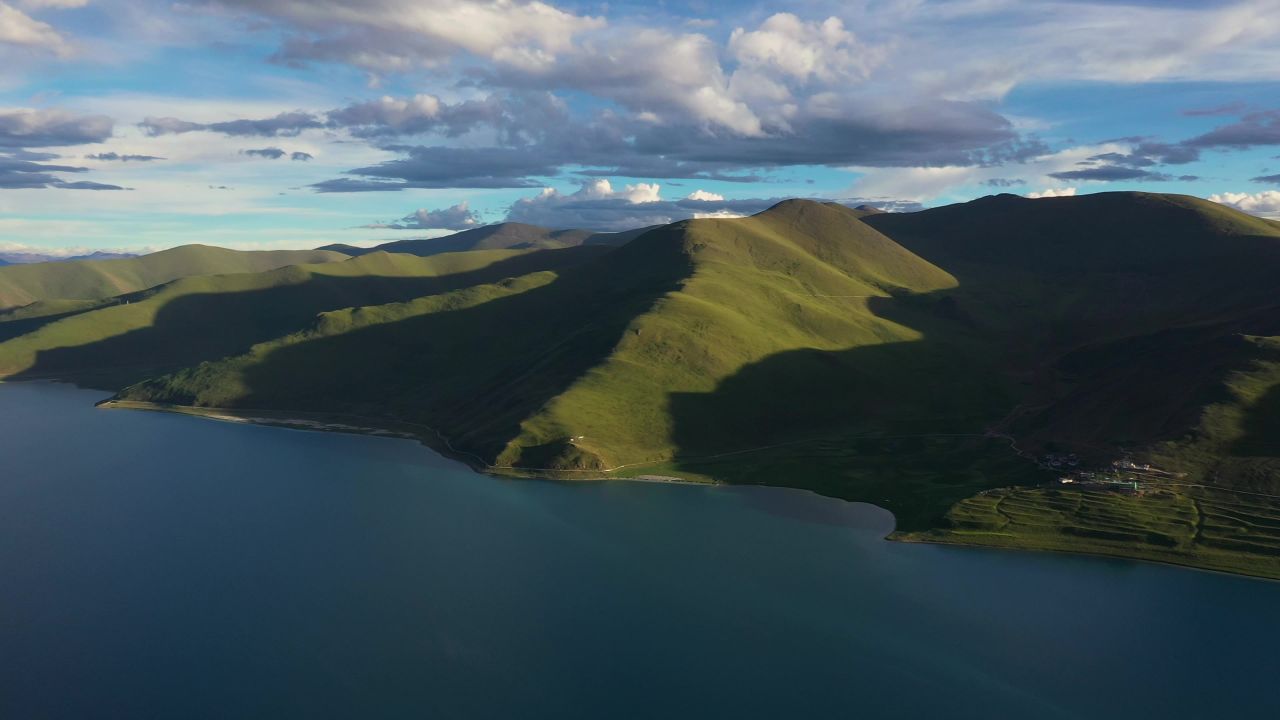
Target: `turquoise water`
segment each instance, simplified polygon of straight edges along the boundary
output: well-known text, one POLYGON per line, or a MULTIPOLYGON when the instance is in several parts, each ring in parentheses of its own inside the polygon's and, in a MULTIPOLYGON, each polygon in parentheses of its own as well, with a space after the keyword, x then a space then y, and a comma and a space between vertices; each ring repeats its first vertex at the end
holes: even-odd
POLYGON ((893 521, 885 511, 788 490, 623 483, 563 484, 482 477, 410 441, 249 426, 165 414, 93 409, 99 393, 43 384, 0 384, 0 718, 269 718, 550 717, 1147 718, 1276 717, 1280 707, 1275 681, 1280 634, 1280 584, 1124 561, 896 544, 880 540, 893 521))

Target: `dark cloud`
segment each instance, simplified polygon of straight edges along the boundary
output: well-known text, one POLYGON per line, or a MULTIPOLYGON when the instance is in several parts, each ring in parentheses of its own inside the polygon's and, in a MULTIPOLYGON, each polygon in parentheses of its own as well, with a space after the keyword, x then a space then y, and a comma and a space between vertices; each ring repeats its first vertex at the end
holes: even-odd
POLYGON ((1256 183, 1271 184, 1280 184, 1280 174, 1269 175, 1259 176, 1251 178, 1251 181, 1256 183))
POLYGON ((35 189, 48 188, 90 190, 117 190, 126 189, 119 186, 87 181, 67 181, 58 175, 64 173, 88 173, 88 168, 66 165, 46 164, 26 159, 33 157, 49 158, 48 153, 32 153, 19 151, 12 153, 0 153, 0 190, 9 189, 35 189))
POLYGON ((271 118, 256 120, 238 120, 209 124, 208 130, 234 136, 295 136, 304 130, 320 128, 325 126, 319 119, 307 112, 285 112, 271 118))
POLYGON ((983 107, 970 103, 938 102, 872 116, 856 113, 838 113, 794 120, 790 129, 756 137, 728 133, 712 134, 693 126, 664 126, 631 128, 635 134, 634 153, 648 159, 674 158, 683 163, 731 169, 807 165, 842 166, 915 167, 958 165, 970 166, 1022 160, 1045 152, 1045 146, 1034 142, 1024 145, 1005 118, 983 107))
POLYGON ((536 186, 531 177, 551 176, 558 172, 560 164, 538 153, 516 148, 489 147, 473 149, 417 146, 397 148, 407 157, 347 171, 364 179, 339 179, 313 184, 313 188, 321 192, 353 192, 377 190, 400 190, 410 188, 515 188, 536 186))
POLYGON ((316 192, 337 193, 376 192, 394 192, 410 189, 414 186, 402 182, 369 180, 350 178, 337 178, 316 183, 309 186, 316 192))
POLYGON ((347 128, 355 137, 378 138, 433 133, 438 133, 448 137, 458 137, 482 125, 487 125, 504 131, 517 127, 522 123, 510 113, 509 107, 518 102, 512 99, 504 102, 495 97, 450 104, 430 95, 418 95, 404 99, 388 97, 351 105, 326 113, 328 126, 335 128, 347 128))
POLYGON ((11 149, 89 144, 101 142, 112 136, 114 122, 111 118, 100 115, 78 115, 59 110, 13 110, 0 112, 0 148, 11 149))
POLYGON ((165 158, 156 156, 136 154, 118 154, 114 152, 106 152, 102 153, 86 155, 86 159, 96 160, 100 161, 145 162, 160 160, 164 160, 165 158))
POLYGON ((995 178, 984 181, 982 184, 989 187, 1005 188, 1024 185, 1026 184, 1026 180, 1016 179, 995 178))
POLYGON ((1146 141, 1138 144, 1132 151, 1133 155, 1149 158, 1161 164, 1186 164, 1197 161, 1200 156, 1200 149, 1183 144, 1169 144, 1151 141, 1146 141))
POLYGON ((462 230, 479 226, 483 224, 478 214, 468 208, 468 203, 464 202, 447 208, 433 210, 419 209, 396 222, 373 224, 365 227, 387 229, 435 229, 462 230))
POLYGON ((1237 122, 1222 126, 1184 142, 1184 146, 1194 148, 1243 149, 1255 146, 1280 144, 1280 110, 1272 110, 1249 113, 1241 117, 1237 122))
POLYGON ((0 154, 0 189, 41 188, 53 186, 63 181, 55 173, 80 173, 87 172, 87 168, 63 165, 54 165, 44 164, 25 159, 32 155, 26 153, 0 154))
POLYGON ((407 188, 477 187, 498 188, 538 186, 537 178, 559 174, 571 166, 578 174, 596 177, 624 177, 757 182, 767 178, 766 171, 789 166, 868 166, 875 167, 988 166, 1022 162, 1050 151, 1042 141, 1020 137, 1004 117, 977 103, 934 101, 892 108, 822 107, 755 135, 712 129, 704 124, 657 123, 647 118, 603 110, 588 118, 574 116, 565 103, 549 91, 499 91, 485 99, 448 103, 428 94, 404 98, 387 97, 353 104, 318 115, 295 111, 264 119, 202 124, 171 118, 148 118, 141 126, 150 135, 204 130, 233 135, 289 136, 311 128, 343 129, 360 138, 386 140, 383 149, 403 152, 407 157, 348 171, 352 177, 324 181, 311 186, 321 192, 395 191, 407 188), (460 146, 393 144, 391 139, 425 134, 458 139, 473 134, 486 140, 485 147, 460 142, 460 146))
MULTIPOLYGON (((383 149, 406 153, 407 157, 348 172, 363 179, 347 178, 318 183, 312 187, 327 193, 453 187, 528 187, 540 185, 536 178, 557 175, 571 167, 576 174, 594 177, 624 177, 757 182, 768 177, 761 172, 789 166, 898 166, 989 165, 1020 162, 1044 154, 1049 149, 1041 142, 1020 138, 1004 118, 980 106, 963 103, 937 103, 874 116, 833 113, 829 116, 796 119, 788 130, 756 137, 709 132, 706 127, 661 125, 604 112, 586 120, 573 118, 563 104, 546 93, 509 98, 501 112, 476 113, 471 119, 497 130, 499 143, 485 147, 458 147, 383 145, 383 149)), ((371 122, 387 110, 388 102, 340 116, 344 122, 371 122)), ((385 125, 356 125, 360 128, 392 128, 385 125)), ((434 107, 430 101, 421 101, 424 112, 434 107)))
POLYGON ((128 189, 120 186, 89 181, 78 181, 76 182, 61 182, 54 186, 60 189, 85 190, 125 190, 128 189))
POLYGON ((148 116, 138 126, 145 134, 151 137, 170 134, 178 134, 207 129, 207 125, 186 121, 171 117, 154 117, 148 116))
POLYGON ((146 135, 155 136, 202 131, 216 132, 232 136, 251 137, 293 137, 308 129, 316 129, 325 127, 325 123, 315 115, 300 111, 279 113, 273 117, 253 120, 243 119, 212 123, 197 123, 170 117, 147 117, 138 125, 146 135))
POLYGON ((1156 164, 1155 161, 1147 157, 1136 154, 1126 154, 1113 152, 1092 156, 1080 164, 1103 164, 1116 165, 1130 167, 1149 167, 1156 164))
POLYGON ((41 162, 60 158, 60 154, 48 152, 38 152, 17 148, 3 151, 3 156, 9 159, 41 162))
MULTIPOLYGON (((1174 176, 1155 170, 1157 166, 1189 163, 1199 159, 1200 149, 1179 144, 1169 144, 1142 137, 1129 137, 1106 141, 1130 143, 1131 147, 1129 153, 1111 152, 1091 156, 1077 164, 1082 169, 1052 173, 1050 177, 1065 180, 1115 181, 1136 180, 1159 182, 1174 180, 1174 176)), ((1175 179, 1186 181, 1198 180, 1197 176, 1183 174, 1175 179)))
POLYGON ((1243 102, 1239 101, 1212 107, 1189 109, 1182 111, 1182 115, 1195 117, 1198 116, 1211 116, 1238 115, 1242 113, 1247 109, 1247 105, 1243 102))
POLYGON ((284 150, 274 147, 256 149, 246 149, 239 151, 244 155, 260 157, 270 159, 278 159, 288 154, 284 150))
POLYGON ((1161 142, 1145 137, 1124 137, 1103 142, 1119 142, 1131 144, 1130 153, 1106 153, 1089 158, 1089 161, 1104 162, 1132 167, 1148 167, 1159 164, 1187 164, 1198 160, 1200 156, 1200 149, 1180 143, 1173 144, 1161 142))
POLYGON ((310 153, 299 151, 290 152, 277 147, 267 147, 256 149, 248 149, 240 150, 241 154, 275 160, 288 156, 293 161, 310 161, 314 156, 310 153))
POLYGON ((1095 167, 1078 170, 1050 173, 1050 177, 1063 180, 1121 181, 1126 180, 1166 181, 1172 179, 1170 176, 1137 168, 1109 165, 1110 166, 1095 167))

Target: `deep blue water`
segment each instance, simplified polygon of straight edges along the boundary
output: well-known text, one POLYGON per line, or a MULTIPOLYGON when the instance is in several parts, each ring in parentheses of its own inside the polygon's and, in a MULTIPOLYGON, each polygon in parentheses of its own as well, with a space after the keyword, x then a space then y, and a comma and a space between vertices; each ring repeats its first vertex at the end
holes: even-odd
POLYGON ((488 479, 409 441, 248 426, 165 414, 93 409, 99 394, 52 384, 4 384, 0 386, 0 718, 511 718, 836 717, 859 718, 1131 718, 1274 717, 1279 716, 1280 584, 1116 560, 894 544, 880 539, 893 522, 883 510, 786 490, 621 483, 566 484, 488 479))

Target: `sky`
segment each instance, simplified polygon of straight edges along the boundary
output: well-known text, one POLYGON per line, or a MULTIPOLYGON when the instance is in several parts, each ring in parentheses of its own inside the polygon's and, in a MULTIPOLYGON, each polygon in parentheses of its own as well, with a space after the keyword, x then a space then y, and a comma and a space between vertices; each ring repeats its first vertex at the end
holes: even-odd
POLYGON ((1004 192, 1036 197, 1118 190, 1186 193, 1261 215, 1280 218, 1280 0, 795 0, 787 2, 534 2, 511 0, 0 0, 0 250, 73 254, 89 250, 142 251, 195 242, 247 249, 305 247, 433 236, 499 221, 617 230, 686 218, 751 214, 785 197, 808 197, 908 211, 1004 192))

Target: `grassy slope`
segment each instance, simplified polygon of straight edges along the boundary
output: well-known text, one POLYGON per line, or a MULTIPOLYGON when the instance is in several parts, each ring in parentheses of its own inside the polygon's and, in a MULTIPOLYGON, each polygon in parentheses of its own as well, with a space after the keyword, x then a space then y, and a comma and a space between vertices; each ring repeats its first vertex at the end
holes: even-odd
POLYGON ((0 269, 0 308, 20 306, 40 301, 103 299, 148 288, 186 276, 226 273, 259 272, 292 264, 329 262, 347 259, 345 255, 324 250, 290 251, 238 251, 199 245, 187 245, 134 258, 43 263, 8 266, 0 269))
POLYGON ((842 497, 882 502, 907 518, 937 517, 953 501, 989 485, 997 467, 1005 478, 1029 470, 1003 444, 982 439, 981 430, 1011 402, 998 376, 982 373, 973 357, 981 351, 963 335, 948 340, 934 296, 954 287, 955 279, 860 223, 852 210, 798 201, 749 219, 689 221, 651 232, 599 260, 549 278, 519 278, 512 287, 475 288, 401 304, 326 315, 311 330, 257 346, 248 354, 131 387, 120 395, 131 400, 249 409, 275 408, 374 415, 443 429, 455 450, 475 454, 492 465, 587 474, 634 463, 677 465, 678 473, 811 487, 842 497), (776 448, 750 454, 749 463, 703 462, 699 457, 780 444, 805 448, 807 467, 794 464, 795 454, 776 448), (882 482, 885 459, 926 445, 935 451, 914 464, 900 463, 902 483, 882 482), (744 473, 764 462, 780 470, 766 478, 744 473), (963 373, 969 382, 952 383, 951 372, 963 373))
POLYGON ((919 341, 920 331, 878 316, 870 307, 874 300, 889 302, 890 293, 925 293, 955 285, 952 277, 900 248, 857 221, 840 207, 794 202, 753 218, 683 223, 644 240, 678 243, 694 265, 680 292, 669 295, 632 323, 607 360, 528 420, 499 460, 516 463, 529 448, 553 446, 565 437, 587 436, 576 444, 578 454, 597 456, 600 466, 666 459, 678 452, 685 454, 725 451, 787 439, 788 434, 828 425, 833 418, 816 416, 821 398, 804 397, 806 420, 782 422, 785 410, 796 398, 779 387, 747 389, 748 407, 707 406, 689 398, 710 394, 745 367, 780 353, 796 350, 832 351, 919 341))
POLYGON ((1280 314, 1270 281, 1280 263, 1280 226, 1192 197, 1107 193, 1077 198, 1031 201, 1006 195, 908 216, 880 216, 869 222, 957 273, 963 283, 956 301, 995 334, 1011 338, 1004 363, 1026 383, 1025 408, 1007 425, 1029 449, 1072 450, 1097 463, 1109 462, 1123 452, 1186 475, 1165 492, 1135 498, 1065 491, 1011 490, 977 496, 952 508, 949 528, 916 536, 950 542, 1116 554, 1280 577, 1280 550, 1274 520, 1280 487, 1280 435, 1280 379, 1274 335, 1280 334, 1280 314), (1171 516, 1172 509, 1198 505, 1208 514, 1231 514, 1237 521, 1199 529, 1171 516))
POLYGON ((1085 454, 1114 452, 1115 447, 1140 447, 1193 428, 1206 405, 1224 397, 1226 375, 1249 364, 1254 351, 1242 335, 1280 335, 1280 318, 1271 280, 1280 264, 1280 229, 1273 224, 1196 198, 1130 193, 1104 193, 1090 196, 1036 200, 999 196, 909 215, 878 215, 867 222, 956 274, 962 284, 954 296, 957 312, 1004 348, 1004 366, 1026 384, 1025 410, 1009 427, 1032 449, 1054 444, 1085 454))
POLYGON ((442 255, 429 258, 377 253, 336 263, 289 266, 262 273, 196 276, 181 279, 135 296, 132 301, 65 317, 25 335, 0 343, 0 378, 63 376, 116 387, 162 371, 242 352, 255 343, 305 327, 320 311, 403 300, 435 292, 571 264, 608 251, 589 247, 561 251, 492 251, 442 255))
POLYGON ((946 529, 904 534, 905 539, 1023 549, 1081 552, 1128 557, 1280 579, 1280 500, 1212 489, 1173 486, 1136 497, 1097 491, 1064 490, 1052 488, 1003 488, 982 493, 961 501, 948 512, 946 529))

